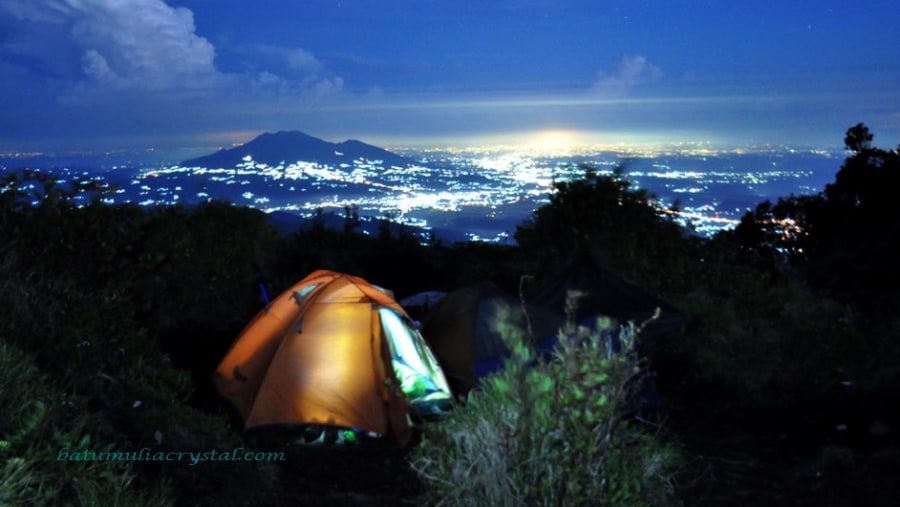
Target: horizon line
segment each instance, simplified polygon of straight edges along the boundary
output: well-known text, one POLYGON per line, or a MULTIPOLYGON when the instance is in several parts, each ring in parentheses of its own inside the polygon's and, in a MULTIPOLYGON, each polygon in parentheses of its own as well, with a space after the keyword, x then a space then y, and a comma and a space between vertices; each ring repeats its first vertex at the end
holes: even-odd
POLYGON ((297 128, 276 128, 269 130, 242 130, 199 135, 192 145, 164 146, 151 142, 141 145, 135 139, 126 146, 115 143, 103 148, 90 147, 42 148, 0 148, 0 159, 17 159, 21 158, 132 155, 160 156, 169 153, 205 152, 209 154, 247 144, 262 135, 280 132, 298 132, 335 143, 355 140, 390 150, 464 150, 468 149, 483 150, 562 151, 595 149, 601 151, 635 150, 670 150, 681 147, 686 149, 702 147, 711 151, 760 151, 766 149, 815 149, 837 154, 845 152, 841 143, 789 142, 773 142, 749 139, 741 141, 721 137, 717 138, 701 131, 679 130, 633 130, 611 131, 558 127, 550 127, 463 135, 383 135, 358 132, 344 136, 316 135, 297 128))

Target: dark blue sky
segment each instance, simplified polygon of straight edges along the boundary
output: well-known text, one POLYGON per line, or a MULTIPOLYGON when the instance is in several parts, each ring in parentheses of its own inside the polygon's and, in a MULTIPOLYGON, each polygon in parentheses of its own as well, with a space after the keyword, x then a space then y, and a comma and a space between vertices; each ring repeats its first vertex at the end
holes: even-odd
POLYGON ((846 128, 864 121, 876 135, 875 144, 891 148, 900 142, 900 8, 895 0, 861 2, 789 1, 774 3, 687 0, 617 1, 515 0, 475 1, 425 0, 0 0, 0 150, 56 150, 155 147, 162 150, 245 142, 260 132, 293 129, 333 141, 356 138, 384 145, 409 144, 451 145, 547 142, 656 143, 706 141, 732 146, 766 143, 840 145, 846 128))

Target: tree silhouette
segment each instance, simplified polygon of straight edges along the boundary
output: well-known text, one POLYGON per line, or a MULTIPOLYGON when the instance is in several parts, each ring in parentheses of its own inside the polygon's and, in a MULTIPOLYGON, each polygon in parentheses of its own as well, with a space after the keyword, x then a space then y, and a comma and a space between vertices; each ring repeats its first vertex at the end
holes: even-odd
POLYGON ((633 189, 619 169, 611 175, 600 175, 591 166, 583 166, 584 176, 577 180, 556 182, 549 203, 536 210, 533 215, 516 229, 515 240, 536 266, 535 271, 540 272, 584 255, 593 256, 611 268, 632 279, 646 284, 649 289, 657 289, 661 285, 672 285, 674 278, 683 278, 686 256, 690 254, 691 242, 685 237, 684 230, 653 203, 654 196, 645 190, 633 189))
POLYGON ((847 130, 844 141, 846 149, 859 153, 869 148, 870 144, 874 137, 863 123, 859 123, 847 130))
POLYGON ((825 195, 841 212, 851 215, 852 226, 868 230, 875 228, 883 228, 893 221, 893 194, 900 183, 900 152, 896 150, 882 150, 870 146, 873 136, 865 125, 858 124, 847 131, 845 142, 848 149, 853 151, 853 155, 847 158, 833 182, 825 187, 825 195))
POLYGON ((894 194, 900 185, 900 149, 884 150, 872 146, 873 134, 861 122, 847 130, 845 137, 846 149, 851 152, 835 176, 835 180, 817 195, 781 197, 775 205, 766 202, 744 216, 739 226, 730 234, 744 253, 760 264, 772 264, 784 259, 801 268, 810 283, 867 308, 880 308, 879 312, 900 306, 897 287, 900 270, 900 215, 896 214, 894 194))

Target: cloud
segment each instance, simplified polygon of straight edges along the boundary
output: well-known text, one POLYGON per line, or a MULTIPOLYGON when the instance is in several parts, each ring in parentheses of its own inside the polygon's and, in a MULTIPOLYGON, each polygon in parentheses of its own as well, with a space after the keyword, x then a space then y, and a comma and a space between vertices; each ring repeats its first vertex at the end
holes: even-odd
POLYGON ((251 96, 268 98, 286 98, 310 101, 319 101, 341 94, 344 89, 344 81, 341 77, 329 75, 324 65, 313 53, 301 48, 291 48, 260 44, 244 47, 242 53, 246 62, 245 66, 248 70, 243 88, 251 96))
POLYGON ((318 80, 313 86, 312 91, 319 97, 331 96, 341 92, 344 86, 343 78, 337 77, 335 78, 318 80))
POLYGON ((6 0, 0 7, 8 12, 11 16, 23 21, 53 22, 57 23, 62 22, 66 19, 65 10, 65 2, 54 1, 14 0, 6 0))
POLYGON ((289 73, 302 76, 317 75, 323 70, 323 64, 310 52, 300 48, 290 48, 271 45, 257 44, 249 47, 248 55, 254 66, 261 66, 269 70, 278 70, 282 73, 289 73))
MULTIPOLYGON (((0 14, 16 20, 17 31, 4 42, 4 50, 19 62, 29 62, 29 66, 44 73, 63 72, 62 78, 70 84, 60 98, 67 103, 100 98, 110 91, 122 96, 140 97, 183 94, 195 98, 200 94, 210 97, 260 93, 267 97, 273 94, 321 95, 324 90, 339 90, 343 88, 343 79, 326 74, 323 64, 310 52, 301 48, 288 48, 258 44, 249 48, 245 55, 250 63, 243 73, 224 73, 215 66, 216 48, 211 42, 197 33, 192 11, 183 7, 171 7, 161 0, 4 0, 0 5, 0 14), (30 34, 50 33, 55 36, 36 38, 30 34)), ((0 18, 0 29, 5 23, 0 18)))
POLYGON ((608 74, 601 71, 597 73, 591 90, 606 96, 613 97, 626 97, 632 89, 639 85, 656 81, 661 78, 663 73, 661 69, 647 60, 644 56, 637 55, 635 56, 625 56, 620 60, 614 73, 608 74))
POLYGON ((242 51, 246 66, 252 74, 253 89, 258 93, 264 94, 293 95, 320 98, 343 92, 344 82, 341 77, 330 76, 322 62, 312 53, 304 49, 270 45, 256 44, 247 47, 242 51))
POLYGON ((187 84, 208 85, 221 77, 214 66, 215 49, 210 42, 196 34, 192 12, 183 8, 172 8, 157 0, 134 0, 126 3, 113 0, 93 0, 94 7, 80 12, 72 30, 73 38, 84 49, 83 66, 86 77, 94 84, 103 88, 163 91, 182 88, 187 84), (99 73, 93 71, 100 67, 107 70, 99 73))
MULTIPOLYGON (((171 7, 160 0, 131 0, 127 2, 115 0, 11 0, 3 4, 3 9, 13 17, 45 29, 52 28, 65 37, 60 41, 52 41, 47 44, 79 52, 80 76, 71 76, 76 84, 75 90, 124 91, 168 91, 184 88, 187 83, 206 87, 222 78, 214 66, 215 48, 208 40, 196 34, 193 13, 188 9, 171 7)), ((20 49, 34 58, 45 58, 46 46, 30 43, 20 49)), ((26 29, 18 34, 21 41, 26 29)))
POLYGON ((346 96, 344 80, 333 73, 312 53, 304 49, 269 46, 250 46, 237 53, 249 64, 227 72, 216 66, 217 48, 198 32, 191 9, 169 6, 165 0, 0 0, 0 93, 12 97, 0 118, 0 132, 14 132, 18 139, 62 137, 90 139, 138 136, 143 132, 153 134, 185 132, 222 125, 242 124, 261 118, 259 111, 269 104, 301 110, 346 96), (50 124, 58 135, 49 135, 50 124))
POLYGON ((286 59, 288 66, 291 70, 302 72, 319 72, 323 65, 318 61, 312 53, 300 48, 292 48, 287 51, 286 55, 286 59))

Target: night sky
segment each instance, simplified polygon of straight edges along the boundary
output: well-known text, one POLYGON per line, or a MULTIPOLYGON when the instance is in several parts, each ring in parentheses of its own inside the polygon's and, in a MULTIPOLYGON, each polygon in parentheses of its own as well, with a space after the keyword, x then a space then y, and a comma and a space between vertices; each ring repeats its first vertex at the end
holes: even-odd
POLYGON ((332 141, 354 138, 382 145, 457 145, 554 142, 657 143, 704 140, 729 147, 765 143, 840 146, 847 128, 861 121, 871 127, 877 146, 894 147, 900 142, 900 5, 895 0, 753 2, 682 0, 625 1, 505 0, 0 0, 0 150, 59 150, 155 147, 160 150, 229 145, 268 131, 297 130, 332 141))

